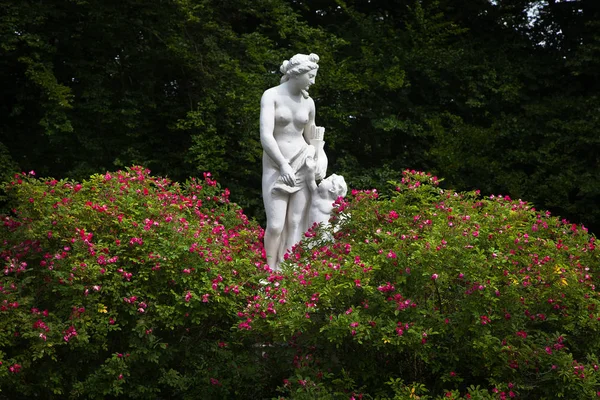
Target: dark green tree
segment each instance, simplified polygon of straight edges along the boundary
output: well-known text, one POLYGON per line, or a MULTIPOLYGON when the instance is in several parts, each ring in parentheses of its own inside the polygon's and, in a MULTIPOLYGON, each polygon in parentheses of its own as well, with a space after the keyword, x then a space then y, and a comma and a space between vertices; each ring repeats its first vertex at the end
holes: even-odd
POLYGON ((22 170, 36 170, 38 174, 78 178, 99 171, 141 163, 155 172, 178 179, 210 170, 231 191, 233 198, 253 216, 261 216, 260 175, 262 151, 258 132, 259 99, 264 89, 278 84, 280 62, 298 52, 315 52, 321 56, 319 80, 311 92, 317 106, 317 123, 326 127, 326 141, 331 170, 344 174, 351 187, 381 187, 405 168, 433 171, 459 189, 481 188, 485 193, 501 193, 524 198, 577 222, 598 226, 600 219, 598 169, 598 73, 600 61, 599 6, 595 0, 561 1, 547 0, 344 0, 180 0, 175 2, 58 0, 42 6, 32 0, 16 2, 0 0, 0 76, 5 83, 0 108, 0 141, 22 170))

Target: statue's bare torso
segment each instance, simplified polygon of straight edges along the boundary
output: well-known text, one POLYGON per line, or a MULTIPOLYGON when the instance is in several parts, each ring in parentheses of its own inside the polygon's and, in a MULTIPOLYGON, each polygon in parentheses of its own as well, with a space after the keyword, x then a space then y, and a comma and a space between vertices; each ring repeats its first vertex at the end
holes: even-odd
POLYGON ((302 95, 293 98, 280 92, 284 91, 279 86, 267 90, 264 95, 272 98, 274 106, 274 121, 273 136, 278 145, 283 156, 288 162, 301 149, 308 144, 303 135, 305 127, 311 118, 314 119, 314 103, 312 98, 304 99, 302 95))

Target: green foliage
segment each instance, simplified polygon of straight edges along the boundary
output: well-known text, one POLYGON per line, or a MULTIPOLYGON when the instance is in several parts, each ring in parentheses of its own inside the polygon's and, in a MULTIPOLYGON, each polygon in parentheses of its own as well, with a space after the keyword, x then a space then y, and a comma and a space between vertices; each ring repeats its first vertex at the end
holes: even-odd
POLYGON ((0 398, 197 399, 279 398, 300 399, 421 399, 592 398, 600 389, 598 355, 600 351, 600 295, 596 285, 600 259, 595 238, 581 225, 572 224, 506 196, 483 197, 477 192, 458 193, 440 188, 436 176, 407 170, 390 194, 354 190, 348 200, 338 199, 331 227, 314 226, 286 257, 282 272, 272 272, 265 266, 261 227, 249 220, 208 173, 203 181, 191 180, 182 185, 149 174, 142 166, 93 176, 83 182, 35 178, 32 173, 17 174, 5 185, 12 212, 2 217, 0 248, 3 272, 0 282, 0 398))
MULTIPOLYGON (((18 171, 18 167, 10 155, 9 151, 6 148, 0 141, 0 172, 0 182, 3 182, 9 179, 14 174, 18 171)), ((4 209, 6 198, 2 187, 0 185, 0 211, 1 213, 4 209)))
POLYGON ((7 180, 15 173, 16 173, 18 168, 5 145, 0 142, 0 170, 2 171, 0 174, 0 181, 3 182, 7 180))
POLYGON ((6 186, 15 214, 3 218, 0 241, 3 274, 0 283, 0 390, 11 399, 38 397, 62 399, 71 398, 250 398, 269 391, 269 377, 253 365, 259 353, 243 346, 230 336, 230 329, 237 321, 236 312, 256 290, 262 259, 261 228, 249 220, 208 175, 204 181, 191 180, 182 185, 148 175, 148 171, 139 166, 123 171, 94 176, 80 184, 68 180, 39 179, 20 173, 6 186))
POLYGON ((41 6, 34 0, 0 0, 0 76, 4 83, 0 122, 0 139, 23 171, 34 170, 42 175, 82 179, 97 171, 139 164, 177 180, 209 170, 234 193, 234 200, 252 216, 262 217, 260 186, 259 98, 264 90, 279 83, 279 63, 296 53, 316 52, 321 57, 319 77, 310 92, 316 103, 318 124, 326 127, 328 157, 332 171, 344 175, 350 186, 383 188, 388 178, 409 167, 440 173, 457 190, 481 189, 486 193, 505 193, 528 200, 596 230, 599 221, 597 112, 600 63, 599 10, 592 0, 563 1, 415 0, 340 1, 336 0, 265 0, 247 1, 183 0, 168 2, 118 1, 63 1, 41 6))
POLYGON ((340 201, 334 223, 338 226, 333 243, 326 240, 321 228, 308 233, 307 238, 289 254, 282 275, 272 274, 261 298, 250 303, 245 315, 252 320, 249 336, 270 338, 269 356, 292 359, 294 366, 282 388, 288 398, 302 398, 311 393, 325 392, 331 398, 346 398, 353 393, 355 398, 398 399, 469 398, 496 399, 512 397, 548 399, 594 397, 600 386, 598 367, 600 294, 596 286, 600 258, 594 237, 585 228, 535 210, 530 204, 504 196, 481 197, 478 192, 457 193, 439 188, 436 177, 407 171, 393 193, 381 197, 377 191, 354 191, 350 201, 340 201))

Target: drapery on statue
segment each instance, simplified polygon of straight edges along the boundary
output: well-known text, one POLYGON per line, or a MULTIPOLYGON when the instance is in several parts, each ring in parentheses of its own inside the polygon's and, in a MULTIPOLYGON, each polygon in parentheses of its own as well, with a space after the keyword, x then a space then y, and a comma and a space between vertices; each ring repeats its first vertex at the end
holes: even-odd
POLYGON ((309 213, 311 201, 311 188, 308 179, 324 179, 327 168, 327 158, 323 150, 323 138, 324 128, 315 126, 315 102, 308 96, 308 89, 314 83, 317 74, 319 57, 315 54, 298 54, 282 63, 280 70, 283 76, 279 85, 265 91, 261 99, 260 128, 260 135, 263 153, 262 191, 267 220, 264 242, 268 266, 277 271, 284 254, 302 239, 302 234, 309 228, 309 213), (311 169, 306 165, 308 159, 311 169), (314 177, 310 176, 312 170, 314 177))

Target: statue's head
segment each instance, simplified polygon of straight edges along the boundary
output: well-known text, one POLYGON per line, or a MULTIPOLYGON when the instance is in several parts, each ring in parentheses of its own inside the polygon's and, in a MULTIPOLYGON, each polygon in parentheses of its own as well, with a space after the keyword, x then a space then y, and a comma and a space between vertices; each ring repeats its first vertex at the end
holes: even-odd
POLYGON ((283 75, 281 79, 281 83, 289 81, 291 79, 298 80, 301 91, 305 98, 309 97, 307 91, 309 86, 314 83, 314 78, 319 67, 318 63, 319 59, 318 55, 312 53, 308 55, 300 54, 295 55, 289 60, 285 60, 280 67, 280 71, 283 75))
POLYGON ((347 185, 345 181, 344 177, 336 174, 332 174, 321 182, 319 186, 327 190, 332 198, 345 197, 347 193, 347 185))
POLYGON ((280 82, 284 82, 292 78, 304 74, 310 71, 315 70, 319 68, 318 62, 319 60, 319 56, 313 53, 309 55, 301 54, 297 54, 293 56, 290 60, 284 60, 280 68, 280 71, 283 75, 280 82))

